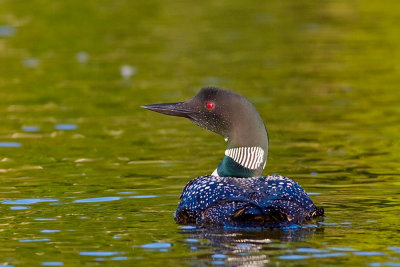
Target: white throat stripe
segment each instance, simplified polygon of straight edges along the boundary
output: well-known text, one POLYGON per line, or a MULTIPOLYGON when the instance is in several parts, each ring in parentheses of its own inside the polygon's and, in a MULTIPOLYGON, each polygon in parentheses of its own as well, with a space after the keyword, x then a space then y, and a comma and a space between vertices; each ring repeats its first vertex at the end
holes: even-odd
POLYGON ((244 167, 248 169, 258 169, 261 165, 263 163, 264 153, 263 149, 260 147, 237 147, 239 148, 234 148, 228 149, 225 151, 225 155, 231 158, 236 162, 244 167))

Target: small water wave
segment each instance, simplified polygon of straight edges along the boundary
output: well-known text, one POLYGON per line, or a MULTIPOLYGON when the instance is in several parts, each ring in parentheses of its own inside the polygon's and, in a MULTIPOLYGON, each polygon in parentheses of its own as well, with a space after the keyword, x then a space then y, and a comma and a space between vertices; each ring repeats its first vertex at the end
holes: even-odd
POLYGON ((23 126, 22 129, 22 131, 27 132, 38 132, 40 129, 40 127, 36 126, 23 126))
POLYGON ((211 257, 214 259, 224 259, 228 257, 224 254, 213 254, 211 257))
POLYGON ((348 256, 348 254, 341 252, 334 252, 332 253, 328 253, 314 254, 313 257, 316 258, 324 258, 335 257, 339 257, 348 256))
POLYGON ((64 265, 63 262, 59 261, 50 261, 46 262, 42 262, 41 265, 44 266, 62 266, 64 265))
POLYGON ((338 225, 338 223, 332 222, 333 223, 327 222, 318 222, 319 225, 326 225, 327 226, 338 225))
POLYGON ((104 257, 113 256, 120 254, 119 252, 113 251, 83 251, 85 252, 80 252, 79 255, 86 256, 104 257))
POLYGON ((351 251, 355 251, 355 249, 348 247, 327 247, 330 249, 334 251, 342 251, 346 252, 351 251))
POLYGON ((16 32, 16 28, 12 26, 8 25, 0 25, 0 37, 10 37, 14 36, 16 32))
POLYGON ((248 250, 252 248, 252 246, 247 244, 237 244, 236 247, 242 249, 248 250))
POLYGON ((280 259, 287 260, 298 260, 310 258, 309 257, 305 255, 301 255, 293 254, 291 255, 283 255, 279 257, 280 259))
POLYGON ((359 256, 381 256, 386 254, 382 252, 372 251, 354 251, 353 254, 359 256))
POLYGON ((133 199, 144 199, 160 197, 157 195, 134 195, 136 196, 120 197, 115 196, 111 197, 99 197, 93 198, 79 199, 72 202, 74 203, 86 203, 105 202, 114 201, 128 198, 133 199))
POLYGON ((197 229, 197 227, 192 225, 184 225, 180 227, 181 229, 188 230, 192 230, 197 229))
POLYGON ((61 231, 59 230, 45 229, 40 231, 42 233, 57 233, 61 231))
POLYGON ((55 127, 55 129, 60 130, 75 130, 79 127, 75 124, 56 124, 55 127))
POLYGON ((73 201, 73 203, 89 203, 102 202, 106 202, 119 200, 122 198, 120 197, 99 197, 97 198, 91 198, 81 199, 73 201))
POLYGON ((8 148, 15 147, 21 147, 22 145, 21 143, 17 142, 0 142, 0 147, 8 148))
POLYGON ((390 246, 388 248, 392 250, 392 251, 396 253, 400 253, 400 247, 396 247, 390 246))
POLYGON ((120 72, 121 76, 125 79, 129 79, 129 78, 137 73, 137 68, 133 66, 128 65, 124 65, 120 67, 120 72))
POLYGON ((137 195, 135 196, 129 196, 128 198, 138 199, 153 198, 159 197, 156 195, 137 195))
POLYGON ((89 61, 90 57, 88 53, 84 51, 79 51, 81 52, 76 53, 75 57, 77 62, 78 62, 82 64, 87 63, 89 61))
POLYGON ((54 202, 58 201, 58 199, 42 198, 30 198, 28 199, 10 200, 4 200, 0 202, 1 204, 12 205, 27 205, 39 203, 44 202, 54 202))
POLYGON ((321 193, 317 192, 307 192, 307 193, 309 196, 314 195, 321 195, 321 193))
POLYGON ((374 267, 386 266, 393 267, 400 267, 400 262, 373 262, 375 263, 370 263, 369 266, 374 267))
POLYGON ((23 59, 22 63, 23 65, 24 66, 28 68, 35 68, 39 66, 40 64, 40 60, 37 58, 34 57, 31 57, 23 59))
POLYGON ((328 251, 326 250, 324 250, 312 248, 299 248, 295 251, 302 253, 324 253, 328 251))
POLYGON ((24 243, 31 242, 46 242, 51 240, 48 238, 38 238, 36 239, 22 239, 18 241, 24 243))
POLYGON ((25 210, 31 208, 27 206, 13 206, 9 208, 12 210, 25 210))
POLYGON ((166 249, 173 247, 171 243, 163 242, 157 242, 155 243, 150 243, 139 246, 145 249, 151 249, 155 250, 166 251, 166 249))

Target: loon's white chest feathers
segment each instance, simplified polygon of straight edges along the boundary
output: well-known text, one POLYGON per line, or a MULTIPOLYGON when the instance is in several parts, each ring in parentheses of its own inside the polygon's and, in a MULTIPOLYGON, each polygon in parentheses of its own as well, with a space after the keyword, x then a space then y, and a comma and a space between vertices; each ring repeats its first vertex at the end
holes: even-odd
MULTIPOLYGON (((237 163, 245 168, 249 169, 254 170, 258 169, 260 167, 264 160, 264 150, 260 147, 238 147, 236 148, 232 148, 225 150, 225 156, 229 157, 232 159, 237 163)), ((217 169, 211 174, 214 176, 219 176, 217 170, 217 169)))

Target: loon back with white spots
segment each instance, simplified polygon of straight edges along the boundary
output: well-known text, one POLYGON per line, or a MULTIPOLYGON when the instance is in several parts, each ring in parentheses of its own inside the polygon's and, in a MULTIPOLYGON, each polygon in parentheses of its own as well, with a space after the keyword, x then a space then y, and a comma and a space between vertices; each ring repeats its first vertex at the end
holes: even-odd
POLYGON ((189 182, 182 191, 181 200, 175 214, 175 221, 181 224, 202 224, 240 226, 280 227, 292 223, 300 224, 314 217, 323 215, 323 209, 317 208, 299 184, 283 176, 272 176, 260 177, 266 164, 268 151, 268 134, 263 121, 253 105, 245 98, 231 91, 213 87, 205 87, 195 97, 185 102, 155 104, 142 106, 144 108, 167 115, 185 117, 202 127, 222 135, 227 142, 227 148, 224 157, 211 176, 205 176, 199 177, 189 182))

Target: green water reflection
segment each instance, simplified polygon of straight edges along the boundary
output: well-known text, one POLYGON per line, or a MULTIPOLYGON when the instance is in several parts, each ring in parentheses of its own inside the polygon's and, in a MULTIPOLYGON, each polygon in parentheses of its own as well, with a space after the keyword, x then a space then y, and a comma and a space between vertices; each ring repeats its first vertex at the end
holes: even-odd
POLYGON ((250 264, 297 265, 400 266, 400 143, 399 138, 400 106, 400 30, 398 26, 400 7, 396 1, 254 1, 250 4, 240 1, 165 2, 156 0, 142 1, 6 1, 0 1, 0 155, 0 253, 0 264, 19 266, 126 265, 182 265, 221 264, 236 266, 250 264), (256 106, 268 126, 271 147, 265 174, 278 173, 295 179, 308 191, 316 204, 325 208, 326 217, 302 228, 283 231, 248 231, 229 229, 221 232, 181 227, 174 223, 173 216, 181 189, 191 178, 213 172, 226 147, 221 137, 205 131, 182 119, 165 117, 139 109, 142 104, 185 100, 194 95, 199 88, 207 85, 215 85, 232 89, 248 97, 256 106))

